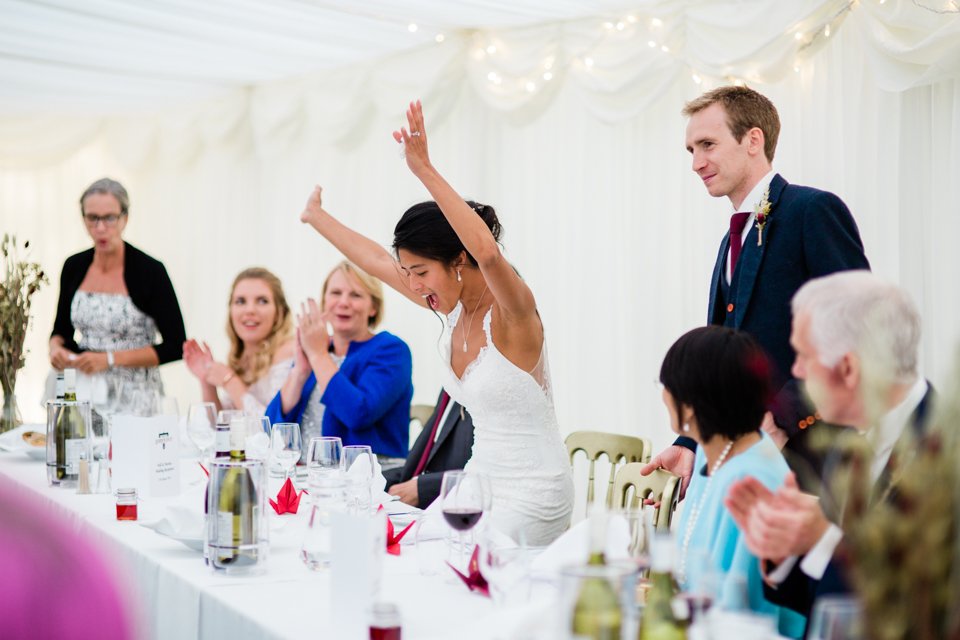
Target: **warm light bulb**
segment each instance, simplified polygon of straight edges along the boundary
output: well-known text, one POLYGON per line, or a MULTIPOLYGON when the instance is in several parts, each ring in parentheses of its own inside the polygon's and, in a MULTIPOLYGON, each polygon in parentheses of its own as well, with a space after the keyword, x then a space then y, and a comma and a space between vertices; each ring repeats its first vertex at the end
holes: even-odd
POLYGON ((702 83, 702 79, 698 74, 694 73, 692 76, 693 81, 698 85, 702 83))
POLYGON ((495 72, 491 71, 487 76, 489 81, 494 84, 499 85, 502 81, 499 75, 495 72))
POLYGON ((536 84, 531 81, 527 81, 525 87, 527 91, 527 92, 531 93, 535 92, 536 88, 536 84))
POLYGON ((592 68, 594 64, 594 60, 590 57, 586 57, 584 60, 585 67, 592 68))
POLYGON ((603 23, 604 28, 608 30, 612 30, 614 28, 614 24, 613 23, 608 21, 603 23))
POLYGON ((796 31, 794 38, 796 39, 794 40, 800 41, 803 39, 803 35, 802 32, 798 31, 797 33, 796 31))
POLYGON ((621 21, 620 21, 616 23, 616 29, 622 32, 625 28, 625 23, 621 21))
POLYGON ((661 48, 661 52, 662 51, 665 53, 669 53, 670 50, 668 46, 667 45, 663 45, 661 48))
POLYGON ((632 24, 637 22, 637 18, 636 16, 631 14, 626 17, 627 21, 632 24))
POLYGON ((414 23, 410 23, 407 28, 409 32, 413 33, 418 31, 418 25, 414 23))
POLYGON ((497 49, 495 45, 491 44, 486 47, 486 51, 487 53, 492 55, 496 53, 497 49))
POLYGON ((445 38, 444 34, 440 33, 435 36, 435 42, 440 43, 444 42, 445 38))
POLYGON ((824 31, 823 32, 825 37, 830 37, 831 33, 830 25, 829 24, 824 27, 824 31))
POLYGON ((544 59, 543 65, 544 69, 548 70, 551 69, 554 64, 555 60, 554 56, 550 56, 544 59))
POLYGON ((553 76, 552 72, 547 71, 543 75, 543 80, 548 81, 552 80, 553 76))
POLYGON ((653 18, 650 22, 650 27, 653 29, 658 29, 662 27, 663 25, 663 21, 658 18, 653 18))
POLYGON ((648 41, 648 46, 651 48, 656 48, 657 44, 655 41, 651 40, 652 41, 648 41))

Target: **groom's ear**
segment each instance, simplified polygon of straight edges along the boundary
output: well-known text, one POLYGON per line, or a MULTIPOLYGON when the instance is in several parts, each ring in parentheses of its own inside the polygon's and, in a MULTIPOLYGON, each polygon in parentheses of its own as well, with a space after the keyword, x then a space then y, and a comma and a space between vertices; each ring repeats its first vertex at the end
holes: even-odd
POLYGON ((765 137, 763 131, 758 127, 754 127, 746 132, 748 154, 754 155, 764 155, 765 137))

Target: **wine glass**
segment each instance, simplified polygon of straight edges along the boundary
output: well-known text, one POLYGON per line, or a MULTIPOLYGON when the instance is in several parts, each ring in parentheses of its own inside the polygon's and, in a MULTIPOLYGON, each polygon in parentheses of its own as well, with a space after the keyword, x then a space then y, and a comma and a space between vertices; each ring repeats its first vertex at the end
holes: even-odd
POLYGON ((348 511, 363 514, 369 513, 371 506, 371 495, 370 488, 375 468, 372 450, 370 446, 362 445, 349 445, 343 447, 342 466, 347 488, 348 511))
POLYGON ((271 452, 273 460, 284 470, 284 479, 289 479, 292 470, 301 456, 302 448, 300 425, 296 423, 276 423, 271 430, 271 452))
POLYGON ((452 529, 458 532, 461 560, 461 565, 466 567, 466 546, 464 538, 464 533, 471 530, 479 521, 488 505, 489 493, 485 479, 478 473, 456 470, 443 472, 440 495, 443 516, 452 529))
POLYGON ((308 483, 313 484, 317 480, 325 476, 340 475, 342 451, 342 441, 339 437, 322 436, 311 438, 309 443, 306 461, 308 473, 308 483))
POLYGON ((233 409, 227 409, 225 410, 220 410, 217 414, 217 424, 225 424, 229 425, 234 419, 242 417, 246 414, 241 410, 233 409))
POLYGON ((190 439, 200 451, 202 459, 207 459, 209 451, 214 445, 216 433, 216 406, 213 402, 192 403, 188 408, 187 421, 187 433, 190 439))

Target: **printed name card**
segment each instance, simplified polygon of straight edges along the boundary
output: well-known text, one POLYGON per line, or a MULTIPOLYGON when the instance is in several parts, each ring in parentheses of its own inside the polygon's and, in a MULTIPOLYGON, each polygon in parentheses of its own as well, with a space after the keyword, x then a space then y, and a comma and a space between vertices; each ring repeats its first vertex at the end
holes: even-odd
POLYGON ((136 487, 140 496, 155 497, 177 496, 180 492, 180 477, 178 463, 179 439, 177 416, 163 416, 143 417, 124 415, 115 415, 112 420, 111 436, 112 456, 112 484, 114 488, 136 487))
POLYGON ((331 599, 332 611, 336 611, 336 637, 346 640, 366 640, 369 636, 369 606, 378 591, 385 551, 385 538, 386 532, 385 517, 382 512, 370 517, 337 512, 333 514, 332 520, 331 599))

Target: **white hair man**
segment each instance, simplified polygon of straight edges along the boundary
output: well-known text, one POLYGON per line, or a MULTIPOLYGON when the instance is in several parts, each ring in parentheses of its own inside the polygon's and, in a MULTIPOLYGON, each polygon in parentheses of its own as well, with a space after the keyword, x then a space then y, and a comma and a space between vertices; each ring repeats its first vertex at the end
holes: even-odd
MULTIPOLYGON (((797 354, 792 373, 804 382, 811 400, 824 420, 863 432, 871 446, 870 477, 875 497, 889 492, 893 449, 910 446, 914 435, 924 429, 932 389, 917 371, 920 319, 915 307, 903 290, 866 271, 847 271, 810 281, 797 292, 792 301, 793 317, 791 343, 797 354)), ((749 549, 765 561, 768 570, 765 596, 770 600, 808 615, 816 596, 849 590, 842 565, 833 558, 844 533, 826 518, 817 498, 799 491, 793 476, 774 494, 749 477, 732 486, 725 502, 744 534, 749 549)))

